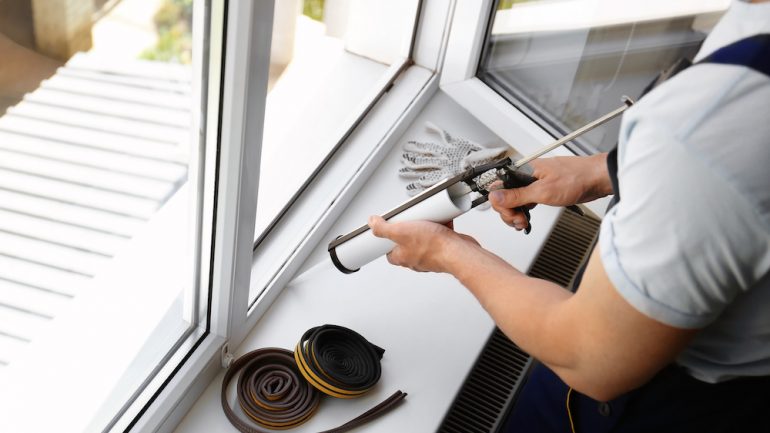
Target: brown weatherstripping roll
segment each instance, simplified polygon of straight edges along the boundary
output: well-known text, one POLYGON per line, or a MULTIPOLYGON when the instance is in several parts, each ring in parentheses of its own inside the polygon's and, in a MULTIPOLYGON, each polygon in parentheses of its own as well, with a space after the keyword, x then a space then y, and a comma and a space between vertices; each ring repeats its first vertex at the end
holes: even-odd
MULTIPOLYGON (((318 391, 342 398, 353 398, 363 394, 376 384, 381 374, 380 360, 384 350, 372 344, 350 329, 333 325, 325 325, 309 329, 299 342, 295 353, 281 348, 268 348, 252 351, 236 360, 228 369, 223 380, 221 395, 222 406, 228 419, 240 431, 246 433, 266 433, 237 415, 227 403, 227 386, 240 371, 237 384, 237 400, 244 412, 258 425, 274 430, 282 430, 296 427, 307 421, 318 409, 321 395, 318 391)), ((406 394, 398 390, 386 400, 345 424, 321 433, 342 433, 374 419, 388 412, 404 399, 406 394)))

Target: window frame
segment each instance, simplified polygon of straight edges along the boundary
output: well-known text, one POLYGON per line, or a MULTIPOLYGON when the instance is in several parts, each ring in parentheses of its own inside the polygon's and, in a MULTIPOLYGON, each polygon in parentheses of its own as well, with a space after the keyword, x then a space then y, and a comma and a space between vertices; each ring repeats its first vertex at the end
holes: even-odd
MULTIPOLYGON (((551 141, 554 137, 536 123, 530 119, 477 77, 477 73, 483 51, 488 25, 493 16, 495 0, 457 0, 453 17, 452 30, 448 43, 446 57, 443 65, 440 84, 441 89, 463 106, 476 118, 509 143, 517 143, 517 149, 522 153, 533 152, 543 145, 551 141)), ((561 148, 562 152, 557 152, 563 155, 572 154, 561 148)))
MULTIPOLYGON (((494 16, 496 0, 456 0, 454 13, 451 25, 452 31, 449 38, 441 74, 440 87, 443 91, 507 143, 513 146, 521 155, 529 155, 556 139, 549 127, 538 123, 477 77, 478 70, 484 50, 484 45, 490 21, 494 16)), ((605 198, 585 204, 590 210, 600 217, 604 215, 609 198, 605 198)), ((545 157, 560 156, 572 156, 578 154, 569 148, 562 146, 544 155, 545 157)))
POLYGON ((253 2, 249 0, 226 0, 212 3, 208 66, 208 79, 219 84, 209 87, 206 118, 205 155, 196 155, 205 161, 204 175, 196 180, 205 188, 214 188, 214 194, 205 198, 199 225, 202 229, 199 248, 200 279, 199 286, 208 299, 199 303, 198 314, 205 319, 205 328, 200 328, 184 342, 131 407, 110 427, 109 431, 136 431, 171 432, 222 367, 223 354, 228 345, 228 338, 241 324, 231 319, 237 300, 235 287, 248 284, 251 262, 251 239, 253 239, 257 184, 261 133, 267 85, 274 2, 253 2), (249 123, 250 118, 261 119, 249 123))
MULTIPOLYGON (((136 431, 172 431, 228 360, 229 348, 239 345, 303 265, 379 163, 379 159, 393 147, 406 128, 436 92, 442 91, 498 136, 522 154, 528 154, 555 140, 548 128, 537 123, 476 77, 490 20, 494 12, 495 0, 423 0, 419 6, 411 58, 387 84, 388 88, 348 132, 338 147, 282 215, 281 220, 257 244, 258 255, 254 253, 254 227, 258 187, 260 155, 272 30, 274 1, 228 0, 227 4, 226 55, 223 63, 220 138, 218 193, 213 247, 215 252, 210 267, 212 278, 209 292, 211 304, 209 328, 183 363, 130 429, 136 431), (291 235, 298 239, 289 257, 276 265, 266 266, 259 254, 268 255, 291 235), (257 302, 250 306, 249 293, 251 284, 261 284, 265 287, 257 302), (298 223, 309 216, 313 222, 300 233, 294 233, 298 223), (268 274, 265 281, 259 282, 260 274, 268 274)), ((603 216, 608 198, 587 204, 596 215, 603 216)), ((570 156, 576 153, 566 148, 557 148, 545 156, 570 156)))
MULTIPOLYGON (((285 234, 311 209, 326 203, 289 257, 274 270, 258 302, 249 306, 249 291, 253 275, 261 263, 253 252, 260 156, 273 22, 274 1, 227 0, 212 3, 212 8, 223 14, 221 41, 214 40, 218 30, 212 26, 208 78, 218 77, 221 85, 216 95, 209 92, 207 143, 218 143, 220 147, 207 145, 205 176, 199 182, 216 185, 216 194, 204 203, 201 227, 213 227, 212 232, 203 236, 199 251, 213 251, 211 258, 201 254, 201 286, 207 286, 209 302, 200 302, 199 313, 208 318, 206 328, 197 330, 163 367, 133 406, 116 421, 111 430, 172 432, 202 392, 227 363, 230 349, 240 343, 303 264, 318 243, 359 190, 365 179, 376 169, 380 157, 390 150, 405 129, 437 91, 442 90, 508 143, 521 143, 517 150, 528 153, 554 138, 475 77, 493 0, 457 0, 453 2, 422 0, 418 10, 411 58, 387 84, 388 88, 351 129, 337 150, 317 172, 316 182, 310 182, 270 235, 285 234)), ((271 248, 267 237, 260 246, 267 255, 271 248)), ((572 154, 559 148, 554 154, 572 154)))
MULTIPOLYGON (((290 221, 299 221, 308 207, 333 196, 333 201, 306 232, 290 257, 277 269, 261 299, 249 308, 248 301, 251 278, 255 264, 253 246, 261 146, 275 1, 226 0, 212 3, 224 13, 221 65, 211 59, 209 77, 220 76, 221 92, 217 104, 209 103, 209 120, 218 119, 218 124, 207 128, 207 143, 219 143, 219 151, 208 149, 206 175, 202 181, 216 183, 216 196, 203 205, 214 212, 203 212, 202 226, 214 227, 210 237, 203 236, 200 251, 214 250, 209 262, 201 255, 201 285, 207 286, 210 310, 202 303, 199 313, 208 316, 207 328, 195 335, 197 339, 178 353, 157 377, 160 387, 146 389, 153 394, 133 417, 127 413, 116 422, 112 431, 170 432, 174 429, 203 391, 227 363, 230 350, 241 342, 304 262, 322 236, 356 194, 363 180, 375 170, 381 156, 395 144, 398 137, 438 89, 437 71, 444 55, 452 4, 438 0, 422 0, 416 21, 412 57, 387 84, 388 88, 351 129, 335 153, 318 172, 317 182, 311 182, 293 206, 285 212, 275 231, 286 231, 290 221)), ((211 49, 217 51, 212 38, 211 49)))
MULTIPOLYGON (((221 352, 234 325, 230 320, 233 286, 250 275, 250 242, 238 242, 244 238, 238 231, 244 227, 252 229, 256 203, 247 199, 256 195, 256 185, 249 184, 247 165, 259 160, 259 140, 254 146, 243 137, 253 126, 246 121, 248 115, 261 116, 267 87, 269 46, 272 21, 272 2, 256 5, 249 0, 201 0, 194 3, 194 50, 202 54, 194 65, 194 103, 200 103, 200 110, 193 110, 193 137, 203 143, 191 156, 188 186, 201 197, 188 209, 194 216, 195 241, 190 258, 197 266, 195 275, 187 275, 181 283, 189 286, 195 297, 184 296, 185 317, 192 317, 193 326, 171 347, 162 347, 167 353, 127 401, 107 400, 120 408, 114 412, 101 407, 87 422, 86 431, 171 431, 207 384, 219 372, 221 352), (237 219, 252 215, 251 225, 238 226, 237 219), (249 106, 249 113, 244 109, 247 97, 257 102, 249 106), (251 44, 250 40, 266 39, 268 43, 251 44), (249 253, 246 258, 238 252, 249 253)), ((72 336, 80 340, 76 345, 67 340, 66 344, 76 351, 85 343, 94 350, 109 353, 109 344, 121 344, 121 341, 89 341, 90 334, 72 336)), ((61 404, 66 411, 82 410, 75 399, 61 404)), ((87 361, 88 352, 78 351, 87 361)), ((92 362, 99 362, 100 358, 94 355, 92 362)), ((261 129, 262 122, 253 122, 261 129)))
MULTIPOLYGON (((478 59, 477 72, 479 79, 554 137, 558 137, 569 133, 571 129, 562 118, 537 102, 525 91, 514 85, 509 85, 496 73, 482 70, 492 55, 493 47, 492 34, 496 19, 501 18, 504 23, 506 17, 499 14, 518 14, 516 7, 505 10, 497 10, 501 0, 493 0, 481 48, 482 51, 478 59)), ((685 6, 677 12, 683 15, 658 16, 653 13, 643 17, 631 16, 620 17, 609 15, 605 18, 609 21, 588 23, 581 29, 565 29, 578 33, 571 39, 582 38, 582 42, 573 47, 561 46, 554 46, 547 51, 548 58, 579 57, 578 70, 582 67, 587 49, 591 49, 590 39, 593 32, 623 25, 628 27, 629 31, 625 45, 612 81, 618 78, 622 66, 630 62, 626 58, 640 51, 632 41, 636 27, 644 27, 662 19, 671 21, 686 17, 690 14, 706 16, 718 12, 716 2, 728 3, 728 0, 717 0, 696 10, 690 9, 692 5, 685 6)), ((598 147, 585 136, 581 136, 564 145, 576 155, 588 155, 608 151, 598 147)), ((642 82, 640 88, 627 88, 623 91, 635 99, 642 89, 647 86, 649 82, 642 82)), ((592 61, 589 57, 587 64, 590 69, 592 61)), ((606 11, 600 2, 598 7, 606 11)), ((661 44, 660 48, 669 48, 665 45, 661 44)), ((651 46, 645 46, 644 50, 649 50, 651 46)), ((575 89, 576 81, 570 86, 575 89)), ((698 39, 693 37, 689 43, 698 39)), ((541 35, 547 37, 547 31, 541 35)), ((532 38, 539 38, 534 33, 532 38)), ((655 78, 653 73, 649 80, 655 78)), ((686 41, 679 41, 684 45, 686 41)), ((622 95, 618 95, 618 102, 622 95)))

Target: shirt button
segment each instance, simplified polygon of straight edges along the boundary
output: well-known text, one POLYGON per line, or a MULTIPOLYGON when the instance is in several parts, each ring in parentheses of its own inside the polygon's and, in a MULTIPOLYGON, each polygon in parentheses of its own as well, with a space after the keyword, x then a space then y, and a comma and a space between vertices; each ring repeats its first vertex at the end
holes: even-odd
POLYGON ((606 417, 610 416, 611 412, 611 408, 609 404, 605 402, 599 403, 598 410, 598 411, 600 415, 606 417))

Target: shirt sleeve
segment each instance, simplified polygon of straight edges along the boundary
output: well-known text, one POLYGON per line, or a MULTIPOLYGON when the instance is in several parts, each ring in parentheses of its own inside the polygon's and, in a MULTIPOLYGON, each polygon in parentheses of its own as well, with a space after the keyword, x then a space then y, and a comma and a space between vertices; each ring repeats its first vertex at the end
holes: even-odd
POLYGON ((702 328, 714 321, 738 294, 747 290, 770 270, 770 236, 760 217, 749 202, 726 181, 707 167, 702 160, 672 134, 654 122, 640 122, 625 129, 631 131, 619 157, 620 202, 602 220, 599 242, 602 262, 609 278, 621 295, 640 312, 660 322, 679 328, 702 328))

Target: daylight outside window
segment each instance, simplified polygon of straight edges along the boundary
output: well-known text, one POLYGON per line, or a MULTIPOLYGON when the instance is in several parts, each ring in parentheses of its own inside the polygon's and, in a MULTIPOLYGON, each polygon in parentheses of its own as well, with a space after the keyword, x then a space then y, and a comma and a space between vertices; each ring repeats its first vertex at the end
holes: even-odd
POLYGON ((172 350, 206 318, 199 313, 197 252, 203 192, 199 185, 203 144, 199 140, 207 86, 205 79, 208 3, 204 0, 17 0, 0 2, 0 286, 0 413, 0 431, 18 431, 2 423, 33 409, 23 405, 41 390, 35 383, 46 383, 45 393, 60 397, 62 401, 77 400, 80 410, 57 419, 57 408, 47 408, 45 417, 33 417, 32 423, 51 423, 48 431, 80 431, 79 427, 102 430, 159 368, 172 350), (99 362, 103 355, 115 362, 99 362))
MULTIPOLYGON (((419 0, 398 0, 385 2, 378 0, 290 0, 276 2, 271 54, 270 74, 261 155, 254 248, 259 249, 261 242, 280 221, 280 217, 313 178, 314 174, 387 87, 388 83, 406 63, 409 55, 419 0)), ((281 244, 282 251, 270 250, 270 259, 273 264, 260 269, 259 276, 264 277, 281 264, 296 247, 291 241, 281 244)), ((258 281, 252 286, 249 298, 252 304, 265 287, 258 281)))
MULTIPOLYGON (((658 73, 681 58, 693 59, 701 43, 729 4, 729 0, 644 1, 618 0, 500 0, 491 20, 478 75, 488 85, 555 135, 560 136, 615 108, 624 94, 636 99, 658 73)), ((584 153, 609 150, 614 147, 620 122, 615 122, 607 127, 590 132, 578 141, 580 147, 572 149, 584 153)))

